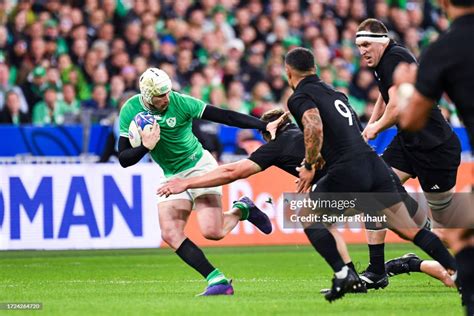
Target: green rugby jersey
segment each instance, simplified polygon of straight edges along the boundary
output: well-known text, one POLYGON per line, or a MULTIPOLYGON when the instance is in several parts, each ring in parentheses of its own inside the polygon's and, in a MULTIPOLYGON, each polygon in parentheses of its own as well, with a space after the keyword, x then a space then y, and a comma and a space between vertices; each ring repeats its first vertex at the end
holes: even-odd
POLYGON ((197 99, 171 90, 169 97, 170 101, 167 109, 163 114, 156 111, 149 111, 145 106, 140 94, 131 97, 123 106, 120 112, 120 136, 128 137, 128 131, 130 123, 139 112, 148 112, 154 115, 160 127, 160 139, 156 146, 150 153, 153 160, 160 165, 167 177, 188 169, 194 167, 203 154, 203 149, 201 144, 192 132, 192 119, 201 117, 206 105, 203 101, 197 99))

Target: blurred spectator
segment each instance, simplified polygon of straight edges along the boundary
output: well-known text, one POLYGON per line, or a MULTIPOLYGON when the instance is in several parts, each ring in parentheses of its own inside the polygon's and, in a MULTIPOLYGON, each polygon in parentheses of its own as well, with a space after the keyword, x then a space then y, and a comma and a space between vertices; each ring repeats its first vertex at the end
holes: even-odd
POLYGON ((95 86, 94 86, 91 99, 87 100, 82 103, 82 107, 97 110, 104 110, 110 108, 111 108, 110 104, 107 97, 107 91, 105 86, 103 85, 97 85, 95 86))
POLYGON ((37 125, 54 124, 60 125, 64 123, 65 118, 65 114, 71 113, 71 109, 62 101, 58 99, 57 93, 55 87, 48 86, 44 92, 44 101, 41 101, 35 104, 33 108, 32 122, 37 125))
POLYGON ((245 92, 243 85, 240 81, 232 81, 229 85, 227 92, 227 96, 228 104, 227 102, 228 109, 246 114, 250 113, 252 105, 244 99, 245 92))
POLYGON ((64 83, 71 83, 74 87, 77 92, 78 100, 84 100, 90 98, 91 91, 82 71, 78 66, 73 64, 69 55, 65 54, 59 55, 58 64, 61 81, 64 83))
POLYGON ((0 112, 0 124, 11 124, 18 125, 28 123, 30 122, 29 116, 20 111, 21 105, 19 96, 14 90, 6 91, 5 98, 5 103, 3 108, 0 112))
MULTIPOLYGON (((117 75, 118 76, 113 76, 110 81, 110 105, 115 108, 118 108, 119 103, 125 91, 125 85, 124 81, 122 77, 117 75)), ((136 92, 134 91, 128 91, 131 92, 136 92)))
POLYGON ((46 86, 46 69, 41 66, 37 66, 33 71, 31 75, 31 80, 29 80, 21 87, 24 93, 27 102, 29 107, 28 113, 32 113, 33 106, 37 103, 42 100, 43 96, 46 86))
POLYGON ((249 93, 256 84, 256 83, 264 80, 264 74, 262 68, 264 64, 264 52, 260 51, 256 48, 252 48, 254 49, 250 49, 247 59, 242 68, 241 75, 241 79, 244 84, 245 91, 249 93))
POLYGON ((8 65, 0 61, 0 112, 4 107, 6 100, 6 96, 7 92, 11 90, 15 92, 19 100, 20 106, 20 111, 25 114, 29 113, 28 103, 25 97, 21 88, 11 83, 12 82, 10 74, 10 70, 8 65))
POLYGON ((63 85, 62 89, 63 101, 69 109, 68 113, 69 112, 73 114, 74 115, 78 115, 81 109, 81 104, 77 97, 76 96, 76 91, 74 85, 70 83, 67 83, 63 85))

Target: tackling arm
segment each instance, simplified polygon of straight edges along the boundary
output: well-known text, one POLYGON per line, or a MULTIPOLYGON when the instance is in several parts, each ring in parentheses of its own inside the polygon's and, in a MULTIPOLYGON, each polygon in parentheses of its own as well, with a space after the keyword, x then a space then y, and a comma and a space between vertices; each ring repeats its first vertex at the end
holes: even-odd
POLYGON ((244 159, 237 162, 228 164, 222 165, 210 172, 202 176, 194 177, 185 180, 187 183, 187 189, 194 188, 212 187, 227 184, 237 180, 246 178, 261 171, 261 168, 257 164, 252 161, 248 159, 244 159))
POLYGON ((228 110, 224 110, 211 105, 207 105, 203 113, 201 118, 207 120, 227 125, 241 128, 256 129, 262 131, 267 131, 270 133, 272 141, 275 137, 277 128, 288 116, 289 112, 285 113, 276 120, 268 123, 251 116, 228 110))
POLYGON ((267 123, 260 120, 254 117, 236 112, 228 110, 224 110, 217 107, 211 105, 207 105, 203 113, 201 118, 207 120, 222 124, 233 126, 241 128, 256 129, 264 131, 266 130, 267 123))
POLYGON ((212 171, 201 176, 193 177, 185 179, 174 178, 167 182, 157 190, 157 194, 161 196, 167 196, 180 193, 188 189, 195 188, 201 188, 218 186, 230 183, 236 180, 246 178, 261 171, 261 167, 249 159, 246 159, 233 163, 222 165, 212 171))

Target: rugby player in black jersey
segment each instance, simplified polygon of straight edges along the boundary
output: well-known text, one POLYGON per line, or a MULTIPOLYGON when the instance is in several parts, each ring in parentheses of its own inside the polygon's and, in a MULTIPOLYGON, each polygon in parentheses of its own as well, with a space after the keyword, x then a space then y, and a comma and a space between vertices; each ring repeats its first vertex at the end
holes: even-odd
MULTIPOLYGON (((299 169, 298 192, 305 192, 310 188, 318 160, 322 157, 326 164, 327 174, 318 181, 312 191, 312 196, 325 192, 336 193, 359 192, 382 193, 393 193, 392 196, 398 196, 396 182, 385 163, 364 140, 360 132, 356 116, 349 104, 346 96, 320 80, 316 73, 314 56, 310 50, 300 47, 292 50, 285 56, 285 67, 290 87, 295 91, 288 101, 288 108, 295 118, 304 135, 305 151, 304 168, 299 169)), ((347 290, 357 283, 356 275, 345 265, 337 252, 334 238, 322 223, 314 223, 305 227, 305 232, 314 248, 323 256, 333 269, 335 274, 331 291, 325 295, 329 301, 342 297, 347 290)), ((456 273, 456 265, 454 260, 436 235, 424 228, 406 228, 389 224, 387 225, 401 236, 412 241, 439 262, 451 274, 456 273)), ((411 222, 407 212, 400 195, 398 200, 393 200, 384 211, 390 212, 393 207, 398 208, 397 218, 411 222)))
MULTIPOLYGON (((407 107, 400 112, 400 126, 410 131, 416 131, 422 128, 427 122, 431 108, 440 98, 444 92, 455 105, 469 135, 471 148, 474 148, 474 42, 472 38, 474 31, 474 0, 440 0, 440 5, 452 21, 451 27, 423 52, 418 70, 416 66, 406 64, 402 64, 395 70, 394 81, 399 88, 399 97, 408 101, 407 107), (414 95, 409 99, 410 94, 414 95)), ((466 307, 467 316, 474 315, 474 213, 472 207, 457 216, 461 225, 455 225, 465 229, 453 229, 446 232, 446 236, 451 247, 456 254, 455 256, 459 267, 457 282, 461 288, 463 303, 466 307)))
MULTIPOLYGON (((455 188, 457 172, 460 161, 461 145, 452 129, 442 115, 437 105, 433 104, 430 110, 429 119, 425 127, 416 133, 412 133, 400 130, 383 153, 382 157, 393 170, 403 184, 410 178, 418 177, 421 186, 431 209, 435 217, 450 205, 455 188)), ((367 141, 376 138, 379 133, 398 123, 399 107, 395 96, 396 90, 392 79, 394 70, 399 63, 403 62, 416 64, 416 59, 406 48, 389 39, 387 27, 380 21, 375 19, 367 19, 360 24, 356 36, 356 43, 362 57, 373 71, 379 90, 379 95, 372 115, 362 134, 367 141)), ((361 278, 366 282, 367 288, 385 288, 388 284, 387 272, 391 275, 407 272, 416 272, 420 268, 415 265, 405 265, 406 270, 385 271, 384 258, 384 248, 385 230, 367 230, 370 258, 370 263, 366 271, 362 273, 361 278)), ((413 256, 407 255, 397 260, 409 262, 413 256)), ((428 219, 424 213, 424 218, 428 219)))

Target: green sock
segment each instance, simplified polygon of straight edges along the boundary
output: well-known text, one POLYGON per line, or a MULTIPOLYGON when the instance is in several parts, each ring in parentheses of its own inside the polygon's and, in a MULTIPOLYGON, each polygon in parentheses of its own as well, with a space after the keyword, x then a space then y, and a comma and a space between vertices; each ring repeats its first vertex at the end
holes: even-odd
POLYGON ((208 282, 209 287, 210 286, 218 284, 225 284, 229 283, 228 279, 226 278, 222 272, 221 272, 216 268, 214 271, 209 274, 206 278, 208 282))
POLYGON ((237 202, 234 202, 233 207, 237 208, 241 210, 241 216, 240 221, 247 220, 247 219, 249 215, 249 207, 244 203, 239 201, 235 201, 237 202))

